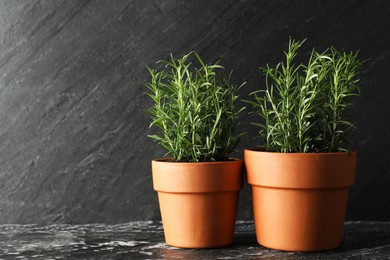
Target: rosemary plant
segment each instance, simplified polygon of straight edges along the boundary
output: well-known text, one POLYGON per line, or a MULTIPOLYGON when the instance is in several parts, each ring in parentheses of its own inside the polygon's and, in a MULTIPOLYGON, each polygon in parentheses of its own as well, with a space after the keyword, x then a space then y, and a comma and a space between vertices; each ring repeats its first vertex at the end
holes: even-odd
POLYGON ((160 128, 162 134, 156 135, 150 135, 157 143, 167 151, 166 156, 170 156, 174 161, 197 162, 228 160, 230 154, 233 150, 241 134, 235 134, 234 129, 238 115, 244 108, 238 109, 235 104, 239 97, 237 93, 240 87, 236 87, 230 83, 230 79, 223 78, 218 72, 224 69, 218 62, 207 66, 196 52, 192 52, 177 60, 171 55, 170 61, 159 61, 165 66, 160 70, 154 70, 148 67, 147 68, 151 76, 151 81, 145 85, 150 89, 147 95, 153 100, 154 104, 148 111, 152 119, 151 125, 160 128), (198 66, 197 68, 189 61, 192 57, 198 66))
POLYGON ((332 47, 320 53, 312 51, 307 65, 294 63, 297 52, 304 42, 290 39, 288 51, 284 52, 287 61, 278 63, 274 68, 267 64, 265 68, 261 68, 265 76, 265 90, 259 90, 250 94, 255 96, 254 101, 249 101, 257 110, 257 114, 263 119, 265 123, 254 123, 261 128, 259 133, 265 142, 266 151, 283 152, 329 152, 346 151, 347 134, 354 126, 352 122, 348 120, 346 112, 352 106, 351 97, 360 94, 358 85, 359 79, 357 78, 361 63, 357 58, 358 52, 341 53, 332 47))

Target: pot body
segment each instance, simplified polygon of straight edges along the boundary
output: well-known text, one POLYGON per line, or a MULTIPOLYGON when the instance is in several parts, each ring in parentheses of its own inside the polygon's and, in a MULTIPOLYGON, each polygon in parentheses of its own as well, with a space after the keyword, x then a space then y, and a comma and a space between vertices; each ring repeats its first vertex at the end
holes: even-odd
POLYGON ((257 239, 258 243, 269 248, 287 251, 295 251, 310 252, 330 250, 339 246, 341 241, 348 198, 349 187, 353 185, 355 179, 356 157, 356 152, 346 153, 276 153, 253 150, 245 150, 244 155, 248 181, 252 188, 253 206, 257 239))
POLYGON ((172 246, 186 248, 207 248, 223 246, 231 243, 233 240, 236 215, 239 192, 242 187, 242 160, 234 159, 222 162, 203 162, 195 163, 173 162, 162 159, 162 160, 152 160, 153 184, 154 188, 158 193, 159 202, 163 225, 166 243, 172 246))

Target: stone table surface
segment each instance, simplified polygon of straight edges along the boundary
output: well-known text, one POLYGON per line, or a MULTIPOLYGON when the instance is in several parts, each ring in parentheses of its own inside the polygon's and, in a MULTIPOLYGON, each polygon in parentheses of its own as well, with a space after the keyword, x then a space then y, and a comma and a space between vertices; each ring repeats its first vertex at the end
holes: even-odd
POLYGON ((0 225, 0 259, 390 259, 390 222, 345 222, 343 243, 337 250, 319 253, 293 253, 267 249, 257 244, 255 236, 253 222, 247 221, 237 221, 234 241, 230 246, 213 249, 180 249, 168 246, 164 241, 164 236, 161 222, 143 221, 113 225, 103 224, 68 225, 61 224, 51 225, 0 225))

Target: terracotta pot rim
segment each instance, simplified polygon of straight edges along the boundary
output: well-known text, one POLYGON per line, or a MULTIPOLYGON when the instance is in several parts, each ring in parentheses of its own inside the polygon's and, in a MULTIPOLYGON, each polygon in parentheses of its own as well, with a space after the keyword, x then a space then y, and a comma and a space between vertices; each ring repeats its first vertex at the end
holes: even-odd
POLYGON ((201 162, 181 162, 173 161, 172 158, 159 158, 151 160, 154 162, 156 162, 169 164, 173 164, 177 165, 178 164, 182 165, 187 164, 196 165, 215 164, 224 164, 228 163, 239 162, 243 161, 243 159, 237 158, 229 158, 228 160, 224 161, 219 161, 201 162))
POLYGON ((155 190, 160 192, 181 193, 201 193, 216 192, 239 191, 242 187, 243 178, 242 172, 243 160, 239 159, 235 159, 230 161, 214 162, 184 162, 180 163, 167 161, 170 158, 161 160, 152 160, 152 166, 153 186, 155 190))
POLYGON ((245 163, 247 171, 247 180, 249 184, 257 186, 281 188, 304 189, 332 189, 345 188, 353 186, 355 179, 355 173, 357 152, 317 153, 279 153, 245 149, 244 153, 245 163))
POLYGON ((339 154, 340 155, 354 154, 357 153, 357 150, 348 151, 342 152, 311 152, 307 153, 297 152, 285 152, 287 153, 282 152, 278 152, 266 151, 264 148, 260 147, 257 147, 253 148, 248 148, 244 149, 244 151, 251 152, 257 152, 267 154, 277 155, 284 156, 308 156, 306 157, 313 156, 334 156, 339 154))

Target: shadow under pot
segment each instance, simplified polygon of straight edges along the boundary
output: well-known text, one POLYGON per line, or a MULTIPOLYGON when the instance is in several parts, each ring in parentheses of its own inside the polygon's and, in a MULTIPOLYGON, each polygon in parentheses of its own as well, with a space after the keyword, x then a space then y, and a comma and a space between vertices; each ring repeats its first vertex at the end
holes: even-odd
POLYGON ((153 187, 158 193, 159 202, 166 243, 172 246, 184 248, 208 248, 224 246, 230 244, 233 240, 236 215, 239 192, 242 187, 243 181, 242 169, 243 161, 238 159, 232 159, 228 161, 214 162, 173 162, 168 159, 152 160, 153 187))
POLYGON ((354 184, 357 152, 325 153, 277 153, 246 149, 244 155, 248 182, 251 186, 252 190, 253 205, 257 242, 266 247, 286 251, 293 251, 312 252, 329 250, 338 247, 341 243, 348 198, 349 188, 354 184))

